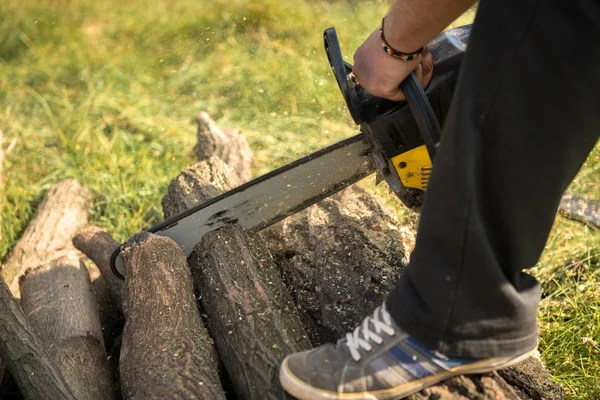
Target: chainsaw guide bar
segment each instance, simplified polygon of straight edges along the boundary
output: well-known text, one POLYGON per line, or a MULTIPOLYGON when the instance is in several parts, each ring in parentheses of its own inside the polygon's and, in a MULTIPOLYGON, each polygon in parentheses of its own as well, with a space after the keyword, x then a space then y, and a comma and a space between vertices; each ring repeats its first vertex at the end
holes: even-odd
MULTIPOLYGON (((147 232, 172 238, 182 249, 187 258, 205 234, 229 224, 236 224, 245 229, 260 230, 321 200, 374 173, 376 168, 372 157, 370 144, 364 140, 363 135, 356 135, 282 167, 255 179, 150 228, 147 232)), ((111 256, 111 268, 116 275, 123 278, 124 271, 120 245, 111 256)))

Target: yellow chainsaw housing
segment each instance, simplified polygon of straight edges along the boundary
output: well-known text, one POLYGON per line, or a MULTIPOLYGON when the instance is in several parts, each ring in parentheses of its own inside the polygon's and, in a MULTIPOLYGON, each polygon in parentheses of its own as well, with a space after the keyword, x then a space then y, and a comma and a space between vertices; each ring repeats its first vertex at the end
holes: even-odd
POLYGON ((396 156, 391 159, 395 169, 404 187, 417 189, 425 191, 428 185, 429 180, 432 168, 432 163, 429 154, 425 145, 422 145, 407 151, 396 156))

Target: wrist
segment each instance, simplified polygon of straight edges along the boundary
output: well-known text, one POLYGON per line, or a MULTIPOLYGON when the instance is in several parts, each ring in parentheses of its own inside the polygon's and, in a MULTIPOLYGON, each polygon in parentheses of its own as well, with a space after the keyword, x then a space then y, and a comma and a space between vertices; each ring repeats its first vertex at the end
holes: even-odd
POLYGON ((381 27, 385 37, 385 41, 387 42, 388 46, 399 52, 406 54, 414 54, 422 51, 425 44, 420 41, 413 35, 404 32, 400 29, 401 25, 395 19, 396 15, 390 13, 383 18, 381 27))

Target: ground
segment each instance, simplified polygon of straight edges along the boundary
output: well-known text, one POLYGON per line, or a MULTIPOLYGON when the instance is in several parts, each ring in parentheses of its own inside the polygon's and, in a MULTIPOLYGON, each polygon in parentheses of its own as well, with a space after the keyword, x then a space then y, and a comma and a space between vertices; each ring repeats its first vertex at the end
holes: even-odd
MULTIPOLYGON (((0 128, 4 133, 4 147, 15 137, 18 143, 5 162, 3 186, 0 195, 1 220, 0 259, 4 258, 25 228, 48 185, 63 178, 75 177, 95 192, 92 221, 105 228, 121 240, 160 219, 160 200, 169 182, 191 160, 195 134, 194 116, 201 110, 208 111, 219 124, 243 130, 256 154, 255 174, 263 173, 309 152, 356 133, 329 69, 322 45, 322 30, 335 25, 348 61, 360 42, 377 26, 387 6, 388 1, 296 0, 127 1, 117 0, 5 0, 0 3, 0 128)), ((565 387, 567 397, 575 399, 597 399, 600 392, 600 232, 559 215, 542 259, 533 272, 542 282, 545 296, 540 309, 541 354, 552 374, 565 387)), ((600 148, 596 148, 569 190, 597 199, 600 195, 600 148)), ((410 223, 416 219, 381 187, 374 188, 369 180, 365 186, 380 193, 391 208, 410 223)), ((457 24, 471 20, 472 11, 457 24)))

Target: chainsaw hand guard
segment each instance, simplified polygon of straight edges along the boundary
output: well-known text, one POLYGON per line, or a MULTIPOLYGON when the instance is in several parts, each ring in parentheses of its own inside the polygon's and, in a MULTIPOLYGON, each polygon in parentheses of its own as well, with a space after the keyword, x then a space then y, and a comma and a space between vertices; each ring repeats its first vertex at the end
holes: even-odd
POLYGON ((441 137, 440 123, 445 120, 458 74, 459 65, 465 52, 470 30, 469 26, 452 29, 441 34, 427 46, 433 57, 434 66, 432 79, 426 90, 422 89, 416 76, 413 72, 400 86, 406 95, 407 101, 396 102, 374 96, 361 87, 352 73, 352 65, 344 61, 335 28, 326 29, 324 33, 324 44, 331 68, 353 120, 359 125, 365 137, 372 145, 372 153, 380 173, 394 192, 404 204, 411 208, 417 208, 421 205, 423 195, 428 183, 432 168, 432 162, 441 137))

